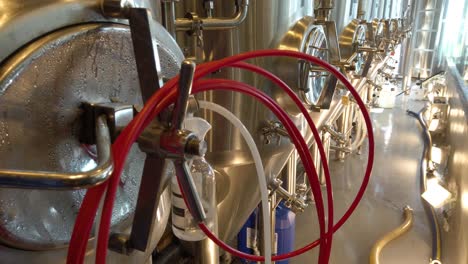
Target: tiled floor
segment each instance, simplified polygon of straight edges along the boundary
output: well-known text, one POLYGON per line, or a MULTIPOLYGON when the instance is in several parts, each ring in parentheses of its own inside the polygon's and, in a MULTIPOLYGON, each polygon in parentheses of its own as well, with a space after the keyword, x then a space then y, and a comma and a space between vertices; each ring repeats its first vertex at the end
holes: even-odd
MULTIPOLYGON (((418 111, 423 105, 419 102, 410 101, 403 97, 398 100, 396 107, 372 114, 376 142, 375 161, 372 178, 362 202, 348 222, 335 234, 330 263, 341 264, 361 264, 368 263, 368 256, 374 242, 382 236, 402 223, 402 208, 407 205, 414 209, 415 223, 411 231, 399 239, 389 244, 383 251, 381 257, 381 264, 427 264, 430 252, 430 235, 426 220, 419 196, 419 161, 422 150, 422 142, 418 125, 415 119, 406 115, 406 109, 418 111)), ((335 206, 335 222, 341 217, 353 199, 361 183, 367 157, 365 148, 362 155, 352 155, 343 162, 332 161, 332 171, 335 206)), ((318 237, 318 227, 316 218, 315 207, 311 205, 304 214, 297 216, 296 248, 318 237)), ((317 263, 318 249, 292 260, 291 263, 317 263)))

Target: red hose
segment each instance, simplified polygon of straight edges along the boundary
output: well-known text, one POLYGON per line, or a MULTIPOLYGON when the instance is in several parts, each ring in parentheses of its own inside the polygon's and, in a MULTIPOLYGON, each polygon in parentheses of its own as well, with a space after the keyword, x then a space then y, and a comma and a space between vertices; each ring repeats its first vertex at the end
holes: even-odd
MULTIPOLYGON (((315 57, 300 52, 281 50, 262 50, 260 51, 256 51, 244 53, 221 60, 219 63, 227 64, 258 57, 273 56, 287 56, 305 60, 318 65, 322 67, 331 73, 341 81, 355 99, 360 109, 363 114, 366 126, 368 132, 369 150, 368 160, 364 178, 360 188, 355 198, 348 209, 339 221, 333 226, 333 232, 335 232, 344 225, 344 224, 349 218, 357 207, 362 199, 369 182, 374 161, 375 142, 373 132, 371 119, 366 107, 359 94, 356 90, 343 74, 333 66, 315 57)), ((319 239, 297 251, 301 254, 319 245, 319 239)), ((201 74, 206 74, 203 71, 208 69, 205 68, 198 73, 201 74)), ((280 260, 279 258, 273 260, 280 260)))
MULTIPOLYGON (((106 238, 109 234, 109 230, 108 225, 110 228, 110 218, 112 211, 112 206, 105 206, 108 205, 112 205, 115 198, 115 193, 117 189, 116 181, 111 181, 108 193, 107 194, 106 199, 112 199, 112 202, 106 202, 101 220, 101 227, 99 237, 106 238)), ((320 185, 318 181, 318 176, 314 175, 316 172, 315 167, 312 171, 311 169, 312 175, 309 171, 308 175, 316 176, 312 178, 317 181, 316 184, 311 184, 316 189, 313 189, 314 197, 317 197, 317 201, 316 205, 318 210, 319 219, 324 219, 323 212, 323 203, 321 195, 320 185)), ((102 240, 100 239, 98 243, 98 253, 97 262, 102 264, 105 260, 105 256, 104 252, 107 247, 107 240, 102 240)), ((280 81, 284 86, 286 91, 295 96, 298 102, 300 103, 299 99, 285 84, 280 81)), ((322 238, 325 232, 324 225, 324 220, 321 221, 321 236, 322 238)), ((152 114, 155 116, 160 110, 154 109, 152 114)), ((308 117, 308 112, 304 108, 304 112, 308 117)), ((318 132, 312 122, 312 127, 318 132)), ((327 261, 321 261, 321 263, 325 263, 327 261)), ((325 252, 327 252, 325 246, 324 248, 325 252)), ((277 80, 277 76, 271 75, 274 76, 277 80)), ((310 164, 313 161, 310 159, 310 164)), ((178 83, 175 81, 174 85, 178 83)), ((168 106, 167 104, 163 109, 168 106)), ((321 253, 320 256, 324 256, 321 253)), ((331 190, 329 193, 331 194, 331 190)), ((331 225, 333 224, 331 221, 331 225)))
MULTIPOLYGON (((306 119, 315 139, 317 147, 319 151, 321 158, 321 162, 323 166, 324 170, 326 187, 327 195, 328 217, 328 226, 327 230, 333 230, 334 208, 333 195, 332 188, 331 177, 328 164, 327 156, 323 145, 320 139, 321 139, 320 134, 314 123, 307 110, 300 99, 292 90, 289 86, 275 75, 257 66, 243 62, 238 62, 231 65, 230 66, 249 70, 264 76, 273 82, 285 91, 296 104, 306 119)), ((328 243, 326 246, 327 251, 325 257, 327 261, 330 256, 331 252, 333 236, 333 232, 327 232, 326 239, 328 243)))
MULTIPOLYGON (((228 58, 216 63, 211 63, 199 69, 196 79, 205 74, 215 70, 212 68, 218 67, 218 63, 228 64, 234 62, 259 56, 271 56, 275 55, 284 56, 290 56, 307 60, 322 66, 338 77, 348 88, 357 101, 362 111, 364 104, 357 93, 345 77, 330 65, 310 56, 301 53, 289 51, 268 50, 266 51, 252 52, 243 54, 228 58)), ((368 184, 373 162, 374 143, 373 136, 370 132, 369 137, 369 146, 370 150, 368 164, 366 170, 366 174, 361 187, 355 199, 345 214, 334 227, 332 231, 335 231, 343 225, 358 205, 368 184)), ((147 117, 150 107, 145 107, 144 111, 138 115, 124 131, 141 132, 142 128, 141 124, 147 124, 152 119, 147 117), (141 126, 133 126, 138 123, 141 126)), ((92 222, 95 214, 87 213, 94 210, 80 210, 79 216, 75 224, 75 233, 81 229, 83 225, 81 222, 84 215, 85 221, 92 222)), ((76 263, 70 257, 76 248, 71 246, 76 243, 77 237, 83 237, 85 240, 78 241, 85 244, 89 235, 89 231, 81 233, 83 235, 74 235, 70 245, 70 254, 68 259, 69 263, 76 263)), ((318 245, 319 241, 315 241, 297 252, 304 252, 318 245)), ((363 111, 368 131, 372 131, 370 120, 367 112, 363 111)), ((154 96, 150 100, 147 105, 155 105, 158 99, 162 97, 154 96)), ((90 190, 87 194, 91 195, 93 192, 100 193, 99 197, 102 197, 104 190, 101 190, 97 189, 90 190)), ((170 87, 178 82, 176 77, 165 86, 170 87)), ((113 200, 111 190, 107 195, 110 200, 106 200, 106 204, 113 200)), ((115 151, 116 156, 120 154, 125 156, 125 151, 115 151)), ((275 260, 279 260, 281 256, 277 256, 275 260)), ((161 90, 160 95, 167 91, 161 90)), ((87 207, 84 201, 82 207, 87 207)), ((117 150, 126 150, 124 149, 114 148, 117 150)), ((132 136, 137 134, 129 133, 132 136)), ((154 116, 154 111, 150 115, 154 116)), ((134 136, 131 140, 135 140, 134 136)), ((106 246, 103 250, 107 250, 106 246)), ((292 257, 292 255, 284 257, 292 257)))
MULTIPOLYGON (((230 87, 236 87, 236 91, 240 91, 256 97, 256 98, 260 97, 263 101, 279 118, 288 130, 289 133, 293 142, 297 142, 296 147, 304 163, 312 186, 314 194, 317 198, 317 207, 322 202, 321 214, 323 218, 323 201, 321 201, 320 189, 320 185, 315 167, 308 151, 308 148, 302 136, 297 128, 287 115, 273 100, 263 93, 249 86, 232 81, 224 80, 209 80, 207 81, 203 81, 195 82, 193 90, 195 92, 204 91, 208 89, 212 90, 229 89, 233 89, 230 87), (202 85, 206 85, 207 89, 203 89, 202 85), (207 85, 211 83, 211 87, 207 85)), ((156 106, 154 113, 158 113, 175 101, 176 97, 176 90, 171 90, 168 96, 156 106)), ((105 251, 107 239, 99 239, 98 246, 98 258, 97 263, 102 263, 105 259, 105 251)), ((106 233, 109 229, 105 227, 110 222, 106 222, 101 224, 102 228, 100 233, 99 238, 107 238, 106 233)), ((107 218, 107 213, 103 211, 103 215, 102 219, 107 218)), ((108 194, 110 194, 113 188, 109 188, 108 194)), ((116 157, 116 164, 118 161, 116 157)))

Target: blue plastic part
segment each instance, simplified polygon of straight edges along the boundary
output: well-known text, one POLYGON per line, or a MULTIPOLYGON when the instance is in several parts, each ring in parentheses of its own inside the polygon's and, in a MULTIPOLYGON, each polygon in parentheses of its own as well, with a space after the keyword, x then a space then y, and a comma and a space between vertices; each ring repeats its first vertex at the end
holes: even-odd
MULTIPOLYGON (((275 231, 277 239, 277 253, 278 255, 290 252, 294 250, 295 238, 295 215, 290 209, 285 206, 283 200, 278 206, 275 213, 276 217, 275 231)), ((250 254, 254 253, 252 249, 247 246, 253 242, 248 240, 248 239, 252 240, 252 237, 248 238, 249 233, 252 235, 252 232, 248 232, 248 229, 255 230, 258 212, 258 208, 256 208, 242 228, 238 235, 238 249, 242 252, 250 254)), ((281 261, 277 261, 276 263, 281 264, 288 264, 290 260, 285 260, 281 261)), ((242 259, 242 263, 250 263, 250 262, 242 259)))
MULTIPOLYGON (((295 214, 290 209, 286 207, 282 200, 276 209, 276 218, 275 231, 277 235, 277 255, 288 253, 294 250, 295 238, 295 214)), ((282 261, 277 261, 276 264, 288 264, 290 260, 284 260, 282 261)))

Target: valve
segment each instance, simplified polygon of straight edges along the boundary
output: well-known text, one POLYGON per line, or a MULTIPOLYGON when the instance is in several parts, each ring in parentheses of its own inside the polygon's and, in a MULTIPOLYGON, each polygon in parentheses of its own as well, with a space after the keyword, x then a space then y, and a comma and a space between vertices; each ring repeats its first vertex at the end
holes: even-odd
POLYGON ((307 207, 307 203, 303 200, 304 195, 298 194, 292 194, 290 193, 281 186, 282 182, 280 179, 276 178, 272 179, 269 185, 272 190, 272 192, 276 192, 276 193, 281 199, 285 200, 285 203, 286 207, 290 208, 295 214, 304 212, 305 208, 307 207))
POLYGON ((276 144, 279 145, 281 142, 282 137, 289 137, 289 134, 281 123, 276 121, 268 121, 268 123, 265 127, 261 128, 261 130, 262 136, 264 140, 264 144, 268 145, 269 144, 271 143, 273 139, 276 140, 276 144))

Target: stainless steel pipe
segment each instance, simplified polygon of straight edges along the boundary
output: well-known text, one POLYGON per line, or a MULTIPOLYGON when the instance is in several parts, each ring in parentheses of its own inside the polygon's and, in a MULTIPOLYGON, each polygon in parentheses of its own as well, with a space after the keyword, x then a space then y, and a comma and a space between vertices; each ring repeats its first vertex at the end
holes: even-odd
POLYGON ((111 174, 114 167, 111 149, 111 139, 110 134, 105 116, 99 116, 96 120, 96 143, 98 155, 98 165, 93 170, 85 172, 75 172, 77 173, 63 172, 31 171, 25 170, 10 170, 6 169, 0 170, 0 186, 14 188, 39 189, 69 190, 72 189, 83 189, 96 186, 106 181, 111 174))
POLYGON ((367 8, 368 4, 367 0, 359 0, 357 14, 357 18, 360 19, 365 19, 366 13, 367 8))
POLYGON ((198 23, 195 19, 182 18, 176 19, 175 24, 176 30, 181 31, 186 31, 193 30, 195 26, 200 26, 204 30, 218 30, 231 29, 239 26, 246 18, 248 13, 249 5, 249 0, 243 0, 241 5, 236 7, 236 12, 232 18, 199 18, 198 23))

